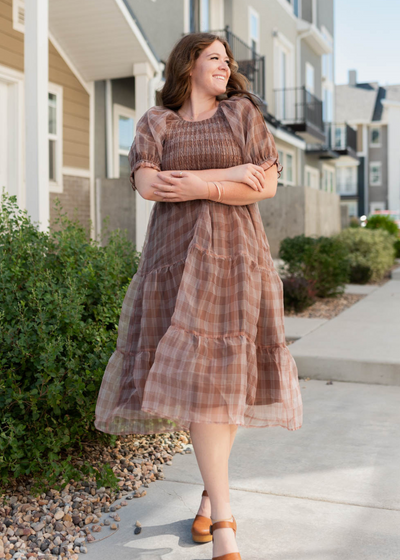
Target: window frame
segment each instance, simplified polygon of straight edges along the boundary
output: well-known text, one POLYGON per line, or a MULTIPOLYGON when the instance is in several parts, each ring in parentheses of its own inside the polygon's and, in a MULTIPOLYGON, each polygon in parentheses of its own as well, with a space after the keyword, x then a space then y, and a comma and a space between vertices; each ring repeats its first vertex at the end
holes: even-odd
POLYGON ((369 146, 372 148, 377 148, 381 147, 382 139, 382 128, 380 127, 374 126, 370 128, 369 139, 369 146), (379 142, 377 143, 373 143, 372 140, 372 134, 376 129, 379 133, 379 142))
MULTIPOLYGON (((57 132, 56 134, 50 133, 48 128, 49 122, 49 117, 47 117, 47 127, 48 141, 52 140, 56 142, 56 147, 55 151, 56 159, 56 174, 55 172, 56 180, 54 181, 49 178, 49 166, 48 169, 49 193, 63 193, 63 86, 49 82, 48 87, 48 94, 56 95, 56 126, 57 132)), ((49 104, 47 104, 48 110, 49 108, 49 104)))
POLYGON ((321 177, 322 181, 321 188, 324 192, 335 193, 336 191, 336 173, 335 168, 326 164, 322 164, 322 172, 321 177), (326 175, 328 177, 327 186, 329 188, 325 188, 325 179, 326 175))
POLYGON ((279 160, 283 167, 282 171, 281 176, 278 180, 279 185, 284 186, 295 186, 296 184, 295 180, 296 174, 296 154, 295 150, 288 149, 288 148, 277 145, 277 148, 279 160), (288 171, 287 157, 288 155, 292 157, 292 179, 290 182, 287 178, 287 169, 288 171))
POLYGON ((248 38, 249 36, 248 43, 250 48, 252 48, 252 41, 253 39, 256 44, 256 52, 259 53, 260 51, 260 16, 258 12, 251 6, 248 6, 248 38), (256 18, 257 22, 257 36, 255 39, 252 35, 251 24, 251 19, 253 15, 256 18))
POLYGON ((119 104, 113 103, 113 138, 114 178, 120 178, 120 171, 119 156, 122 155, 128 156, 130 150, 121 150, 119 146, 119 116, 133 119, 133 136, 132 143, 135 136, 136 126, 136 111, 128 107, 119 104))
POLYGON ((304 169, 304 186, 308 187, 309 188, 314 188, 317 190, 321 190, 320 187, 320 170, 314 167, 305 164, 304 169), (316 182, 317 186, 315 187, 311 185, 307 185, 306 176, 307 178, 307 173, 311 173, 310 174, 311 179, 314 175, 314 180, 316 180, 316 182))
POLYGON ((382 162, 381 162, 374 161, 369 163, 369 186, 374 187, 381 187, 382 185, 382 162), (373 166, 377 166, 379 170, 379 182, 372 182, 372 168, 373 166))
POLYGON ((307 91, 313 95, 315 95, 315 69, 313 65, 310 62, 306 61, 305 66, 305 87, 307 91), (312 90, 308 89, 308 71, 312 69, 313 79, 312 90))

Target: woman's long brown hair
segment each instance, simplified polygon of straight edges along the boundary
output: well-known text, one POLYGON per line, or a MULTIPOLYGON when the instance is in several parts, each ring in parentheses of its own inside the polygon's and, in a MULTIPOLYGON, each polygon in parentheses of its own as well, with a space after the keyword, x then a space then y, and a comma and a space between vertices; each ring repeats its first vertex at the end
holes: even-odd
POLYGON ((174 110, 178 110, 191 95, 191 80, 190 73, 195 63, 201 52, 215 41, 218 40, 224 45, 229 61, 229 65, 231 72, 227 85, 226 92, 216 97, 217 101, 237 95, 242 96, 247 96, 261 113, 257 103, 255 100, 259 98, 248 90, 249 82, 247 78, 238 71, 238 65, 233 56, 230 46, 226 40, 216 35, 209 33, 192 33, 184 36, 177 42, 170 54, 167 61, 165 71, 165 83, 159 94, 162 104, 167 108, 174 110))

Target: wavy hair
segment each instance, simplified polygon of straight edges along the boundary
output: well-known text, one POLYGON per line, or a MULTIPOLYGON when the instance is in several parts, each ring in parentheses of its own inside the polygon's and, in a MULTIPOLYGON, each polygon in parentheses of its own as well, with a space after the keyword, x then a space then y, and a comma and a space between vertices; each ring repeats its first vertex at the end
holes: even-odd
POLYGON ((218 100, 229 98, 236 95, 249 98, 261 114, 259 106, 255 100, 259 98, 248 90, 249 82, 247 78, 238 71, 238 65, 233 56, 232 51, 227 41, 217 35, 201 32, 203 33, 191 33, 184 36, 176 43, 169 56, 166 64, 165 73, 165 83, 162 89, 158 94, 164 107, 174 110, 178 110, 191 95, 191 80, 190 73, 194 66, 196 61, 203 50, 217 40, 221 42, 224 46, 229 60, 229 66, 231 73, 227 85, 225 93, 215 97, 218 100))

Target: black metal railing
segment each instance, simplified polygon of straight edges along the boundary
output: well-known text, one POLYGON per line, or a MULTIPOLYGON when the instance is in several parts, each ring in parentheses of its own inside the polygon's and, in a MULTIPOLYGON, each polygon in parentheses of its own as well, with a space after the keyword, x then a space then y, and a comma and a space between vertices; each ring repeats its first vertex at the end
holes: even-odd
POLYGON ((301 124, 303 123, 311 125, 324 133, 323 112, 322 101, 302 86, 297 88, 284 88, 275 90, 275 117, 286 125, 295 124, 301 124))
POLYGON ((329 148, 341 151, 349 149, 354 150, 352 151, 357 152, 357 131, 348 125, 347 123, 339 125, 335 123, 325 123, 326 129, 327 140, 329 148))
POLYGON ((239 72, 243 74, 250 81, 249 90, 265 101, 265 57, 260 55, 246 43, 231 31, 228 25, 221 30, 213 30, 209 32, 225 39, 228 43, 232 51, 233 56, 239 67, 239 72))
POLYGON ((337 151, 335 152, 349 151, 356 155, 357 151, 357 131, 348 125, 347 123, 343 124, 329 123, 325 122, 324 124, 326 140, 323 144, 319 143, 307 144, 307 151, 319 152, 324 151, 337 151))

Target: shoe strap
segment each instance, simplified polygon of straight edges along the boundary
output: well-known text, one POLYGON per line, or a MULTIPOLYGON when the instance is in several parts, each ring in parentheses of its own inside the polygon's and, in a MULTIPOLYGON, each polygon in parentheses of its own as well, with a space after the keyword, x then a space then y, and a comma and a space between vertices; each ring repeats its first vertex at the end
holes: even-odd
POLYGON ((220 520, 215 522, 211 525, 210 526, 210 534, 212 535, 215 530, 222 528, 232 528, 236 534, 234 519, 232 521, 228 520, 220 520))

